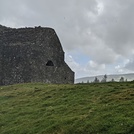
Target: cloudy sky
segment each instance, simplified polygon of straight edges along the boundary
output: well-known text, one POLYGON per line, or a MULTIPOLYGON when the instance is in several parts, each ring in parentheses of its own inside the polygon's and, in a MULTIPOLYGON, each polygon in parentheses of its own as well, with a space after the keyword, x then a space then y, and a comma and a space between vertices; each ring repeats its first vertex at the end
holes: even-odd
POLYGON ((103 74, 108 74, 129 73, 134 72, 134 16, 134 0, 0 0, 0 24, 10 27, 29 27, 35 26, 50 27, 54 28, 59 37, 66 55, 65 60, 75 73, 76 78, 88 76, 93 76, 103 74))

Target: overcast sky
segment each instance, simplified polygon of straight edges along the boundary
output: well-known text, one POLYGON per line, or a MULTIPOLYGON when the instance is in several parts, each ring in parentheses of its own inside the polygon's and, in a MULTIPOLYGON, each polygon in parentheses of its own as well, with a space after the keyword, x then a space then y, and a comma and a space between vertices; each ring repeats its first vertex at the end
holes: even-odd
POLYGON ((76 78, 87 76, 93 76, 103 74, 108 74, 127 73, 134 72, 134 14, 134 0, 0 0, 0 24, 11 27, 29 27, 35 26, 50 27, 54 28, 59 37, 66 55, 66 61, 71 68, 75 73, 76 78))

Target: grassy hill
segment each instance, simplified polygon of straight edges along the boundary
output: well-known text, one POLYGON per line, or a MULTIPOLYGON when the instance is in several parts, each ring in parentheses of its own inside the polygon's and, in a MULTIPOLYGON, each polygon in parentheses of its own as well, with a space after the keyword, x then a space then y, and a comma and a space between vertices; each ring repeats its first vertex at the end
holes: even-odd
POLYGON ((90 84, 68 85, 50 85, 38 83, 34 84, 25 84, 6 86, 1 86, 0 89, 0 133, 3 134, 64 134, 134 134, 134 83, 108 83, 90 84))

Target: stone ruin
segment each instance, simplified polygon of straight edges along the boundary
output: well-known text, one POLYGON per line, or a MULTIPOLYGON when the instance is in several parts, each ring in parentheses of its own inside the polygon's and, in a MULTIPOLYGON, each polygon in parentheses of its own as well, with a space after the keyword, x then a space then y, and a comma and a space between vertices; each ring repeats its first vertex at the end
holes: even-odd
POLYGON ((19 83, 44 82, 43 83, 65 84, 70 83, 70 84, 74 83, 74 73, 65 62, 64 59, 64 52, 58 37, 55 32, 54 29, 50 28, 34 27, 36 28, 10 28, 0 25, 0 85, 7 85, 19 83))

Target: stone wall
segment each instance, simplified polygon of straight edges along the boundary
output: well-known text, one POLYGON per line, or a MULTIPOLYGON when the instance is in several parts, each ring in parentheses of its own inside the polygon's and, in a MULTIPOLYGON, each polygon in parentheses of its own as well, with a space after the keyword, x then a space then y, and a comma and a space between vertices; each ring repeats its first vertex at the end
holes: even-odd
POLYGON ((34 27, 36 28, 21 28, 17 29, 11 28, 7 28, 0 25, 0 85, 6 85, 18 83, 36 82, 53 83, 74 83, 74 73, 68 66, 65 62, 64 59, 64 52, 62 48, 61 44, 54 30, 50 28, 34 27))

